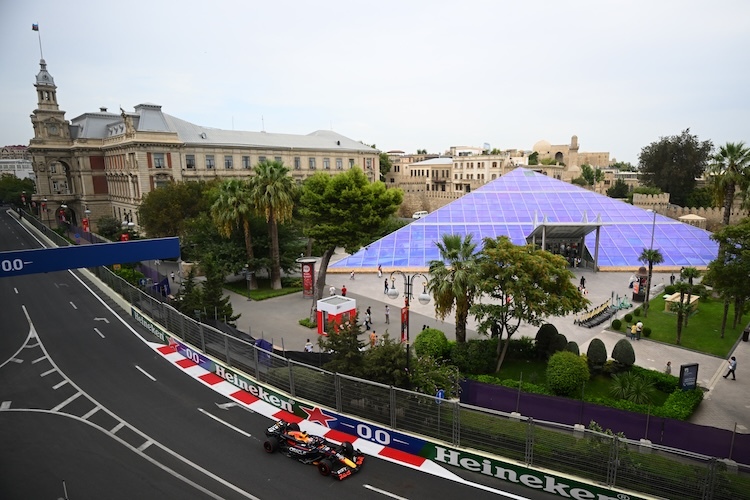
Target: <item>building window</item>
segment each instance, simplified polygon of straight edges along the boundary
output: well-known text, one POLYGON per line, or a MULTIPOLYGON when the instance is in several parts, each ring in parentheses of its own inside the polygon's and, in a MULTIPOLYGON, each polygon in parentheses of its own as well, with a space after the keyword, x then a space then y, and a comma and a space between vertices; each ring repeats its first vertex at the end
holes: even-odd
POLYGON ((294 169, 296 170, 300 170, 301 168, 301 158, 299 157, 294 157, 294 169))
POLYGON ((343 162, 342 158, 336 158, 336 169, 338 170, 342 170, 343 168, 343 162))
POLYGON ((206 155, 205 160, 205 165, 206 169, 213 169, 215 168, 215 164, 214 155, 206 155))
POLYGON ((266 162, 266 156, 259 156, 258 160, 260 164, 261 163, 266 162))
POLYGON ((492 168, 497 168, 497 166, 498 166, 496 161, 493 161, 492 164, 492 168))
POLYGON ((251 163, 250 156, 242 156, 242 168, 245 169, 250 169, 251 167, 251 163))
POLYGON ((224 168, 227 169, 233 169, 233 157, 229 155, 225 155, 224 158, 224 168))
POLYGON ((57 172, 57 165, 54 163, 50 165, 50 173, 52 174, 56 174, 57 172))
POLYGON ((372 170, 372 158, 367 158, 365 159, 366 169, 368 170, 372 170))
POLYGON ((195 159, 195 155, 191 154, 187 154, 185 158, 186 164, 186 168, 189 169, 195 169, 196 167, 195 159))
POLYGON ((329 170, 330 168, 330 158, 324 158, 323 161, 323 165, 325 170, 329 170))
POLYGON ((349 167, 350 169, 353 168, 355 163, 354 164, 354 159, 350 158, 349 161, 349 167))
POLYGON ((153 156, 153 164, 154 168, 163 168, 165 167, 164 160, 164 153, 154 153, 153 156))
POLYGON ((274 159, 276 162, 280 163, 284 162, 283 161, 282 157, 278 156, 275 156, 274 159))
POLYGON ((311 170, 315 170, 316 168, 316 160, 314 157, 310 157, 308 161, 309 161, 309 169, 311 170))

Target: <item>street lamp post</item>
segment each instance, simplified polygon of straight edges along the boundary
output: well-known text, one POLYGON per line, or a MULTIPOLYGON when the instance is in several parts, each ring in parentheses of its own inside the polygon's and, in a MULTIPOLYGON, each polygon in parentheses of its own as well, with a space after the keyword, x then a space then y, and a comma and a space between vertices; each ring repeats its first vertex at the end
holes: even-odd
POLYGON ((91 234, 90 217, 91 211, 88 207, 87 204, 84 211, 85 217, 84 231, 89 234, 88 238, 90 243, 94 243, 91 234))
MULTIPOLYGON (((390 278, 392 282, 387 294, 389 298, 394 299, 398 298, 399 294, 395 287, 395 280, 394 275, 397 274, 401 275, 404 281, 404 303, 406 311, 405 315, 406 351, 406 362, 407 380, 410 380, 410 322, 410 303, 413 297, 412 289, 415 278, 420 277, 423 279, 423 291, 418 297, 419 304, 427 305, 430 301, 430 297, 426 290, 427 278, 424 274, 416 273, 408 275, 399 270, 392 272, 390 278)), ((402 342, 403 340, 403 316, 402 317, 402 342)))
POLYGON ((250 301, 251 299, 250 295, 251 287, 252 276, 252 272, 249 267, 249 264, 245 264, 244 269, 247 286, 247 290, 248 294, 247 300, 250 301))
MULTIPOLYGON (((649 273, 647 277, 647 281, 645 298, 644 307, 644 317, 647 317, 649 305, 651 283, 652 277, 652 264, 649 267, 649 273)), ((651 236, 651 240, 649 250, 651 252, 653 252, 654 239, 655 233, 655 224, 657 211, 654 209, 649 209, 653 215, 651 236)))
POLYGON ((45 219, 47 223, 47 226, 50 227, 47 204, 48 200, 45 196, 42 200, 42 211, 43 209, 45 215, 45 219))

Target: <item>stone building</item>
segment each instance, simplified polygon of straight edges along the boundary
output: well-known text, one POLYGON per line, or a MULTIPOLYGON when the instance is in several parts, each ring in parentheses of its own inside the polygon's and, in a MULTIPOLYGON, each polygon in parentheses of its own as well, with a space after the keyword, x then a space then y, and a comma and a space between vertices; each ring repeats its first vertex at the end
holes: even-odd
POLYGON ((538 160, 540 164, 534 167, 535 170, 543 169, 545 174, 564 181, 569 182, 573 179, 580 176, 580 166, 586 164, 590 165, 594 169, 599 168, 604 169, 608 167, 610 163, 609 152, 583 152, 579 151, 578 137, 574 135, 571 139, 571 143, 566 145, 553 145, 544 139, 534 144, 533 149, 538 155, 538 160), (541 165, 543 160, 555 161, 556 165, 541 165))
POLYGON ((11 175, 21 179, 35 179, 29 153, 27 147, 22 145, 14 145, 0 148, 0 175, 11 175))
POLYGON ((248 178, 256 164, 264 160, 279 160, 289 167, 293 178, 299 182, 317 172, 327 172, 332 175, 357 166, 373 181, 377 180, 379 169, 379 151, 332 131, 321 130, 304 135, 225 130, 199 126, 167 114, 157 104, 138 104, 131 113, 122 109, 117 114, 100 107, 99 112, 87 112, 68 121, 58 103, 57 88, 44 60, 40 60, 40 71, 36 77, 37 108, 30 117, 35 131, 28 148, 37 182, 36 202, 47 199, 48 213, 59 221, 64 213, 68 222, 78 223, 82 214, 89 214, 93 225, 100 216, 110 215, 138 229, 138 207, 144 195, 169 182, 221 178, 248 178))

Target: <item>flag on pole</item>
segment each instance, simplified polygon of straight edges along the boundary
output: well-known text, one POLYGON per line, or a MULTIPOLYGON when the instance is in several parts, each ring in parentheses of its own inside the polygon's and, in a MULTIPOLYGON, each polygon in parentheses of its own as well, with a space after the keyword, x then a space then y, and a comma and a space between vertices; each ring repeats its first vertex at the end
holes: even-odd
POLYGON ((34 23, 33 25, 32 23, 32 30, 35 31, 39 31, 39 27, 38 24, 34 23))

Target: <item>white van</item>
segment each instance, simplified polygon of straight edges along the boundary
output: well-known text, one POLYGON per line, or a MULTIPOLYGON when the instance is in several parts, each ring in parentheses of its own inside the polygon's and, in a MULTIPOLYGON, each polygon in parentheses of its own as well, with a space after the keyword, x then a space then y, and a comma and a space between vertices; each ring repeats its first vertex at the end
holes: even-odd
POLYGON ((418 211, 414 213, 412 217, 414 219, 420 219, 428 215, 428 212, 426 211, 418 211))

